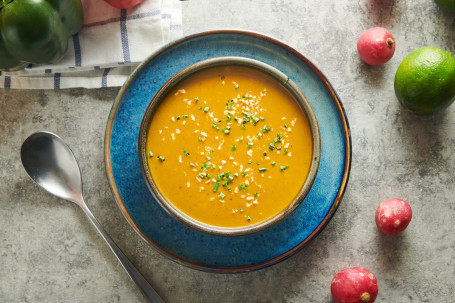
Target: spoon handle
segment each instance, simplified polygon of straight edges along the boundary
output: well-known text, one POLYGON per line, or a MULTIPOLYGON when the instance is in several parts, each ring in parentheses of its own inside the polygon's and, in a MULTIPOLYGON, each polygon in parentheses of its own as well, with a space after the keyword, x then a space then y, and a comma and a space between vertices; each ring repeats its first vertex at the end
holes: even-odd
POLYGON ((145 298, 147 302, 152 303, 165 303, 162 299, 131 262, 114 242, 88 208, 85 203, 78 203, 86 214, 90 221, 101 235, 110 248, 122 265, 129 275, 132 280, 134 281, 145 298))

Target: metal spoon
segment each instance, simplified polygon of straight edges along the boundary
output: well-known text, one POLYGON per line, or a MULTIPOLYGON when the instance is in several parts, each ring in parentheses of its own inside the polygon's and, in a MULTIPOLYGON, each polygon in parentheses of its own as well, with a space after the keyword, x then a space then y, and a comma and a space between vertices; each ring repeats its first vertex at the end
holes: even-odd
POLYGON ((93 215, 84 202, 82 194, 82 180, 79 167, 73 153, 60 137, 50 132, 37 132, 29 136, 23 143, 21 149, 21 160, 24 167, 31 179, 41 187, 52 194, 63 199, 74 203, 81 207, 93 225, 101 235, 127 272, 133 281, 136 283, 147 302, 164 302, 157 293, 134 266, 117 246, 93 215))

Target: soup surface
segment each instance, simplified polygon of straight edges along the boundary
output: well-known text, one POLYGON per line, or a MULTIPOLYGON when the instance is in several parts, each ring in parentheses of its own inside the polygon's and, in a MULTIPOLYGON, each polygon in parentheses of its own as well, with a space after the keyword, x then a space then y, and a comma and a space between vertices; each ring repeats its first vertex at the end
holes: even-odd
POLYGON ((182 212, 201 222, 220 227, 239 227, 258 223, 275 215, 287 207, 299 193, 308 175, 312 158, 312 139, 310 127, 305 115, 292 96, 273 78, 253 69, 239 66, 211 68, 200 72, 181 82, 159 106, 152 119, 147 135, 147 159, 152 178, 163 196, 182 212))

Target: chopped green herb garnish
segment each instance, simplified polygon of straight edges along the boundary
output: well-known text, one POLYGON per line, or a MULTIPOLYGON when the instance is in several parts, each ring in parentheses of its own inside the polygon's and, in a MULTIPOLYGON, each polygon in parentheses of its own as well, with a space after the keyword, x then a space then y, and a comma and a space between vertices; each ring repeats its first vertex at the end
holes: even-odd
POLYGON ((247 220, 250 221, 251 221, 251 220, 250 216, 247 216, 247 220))
POLYGON ((258 133, 257 137, 258 136, 260 139, 262 137, 262 133, 258 133))
POLYGON ((255 125, 257 122, 259 122, 260 119, 255 117, 252 118, 252 119, 255 125))
POLYGON ((235 173, 234 176, 237 177, 240 175, 237 173, 235 173))
POLYGON ((242 184, 237 187, 242 190, 246 190, 249 188, 245 185, 242 184))
POLYGON ((207 161, 211 161, 211 157, 208 156, 206 157, 207 161))
POLYGON ((218 189, 220 185, 220 183, 219 182, 215 182, 213 190, 213 192, 216 192, 218 189))
POLYGON ((200 101, 199 100, 199 98, 197 97, 193 100, 196 102, 200 101))
POLYGON ((222 192, 217 196, 221 199, 224 199, 225 197, 225 196, 222 192))
POLYGON ((287 166, 280 166, 280 170, 282 171, 286 170, 289 166, 290 165, 285 165, 287 166))
POLYGON ((184 118, 188 118, 188 115, 187 114, 183 114, 182 117, 184 118))
POLYGON ((267 168, 259 168, 259 171, 262 172, 266 172, 267 170, 267 168))
POLYGON ((166 161, 165 160, 165 158, 161 156, 158 156, 158 159, 162 162, 166 161))
POLYGON ((271 129, 270 127, 267 127, 267 125, 264 125, 262 129, 262 132, 265 133, 269 132, 271 129))
POLYGON ((242 176, 246 176, 247 172, 245 171, 243 171, 242 174, 242 176))
POLYGON ((251 147, 249 148, 253 147, 253 143, 251 142, 249 142, 248 145, 248 147, 251 147))
POLYGON ((258 194, 257 191, 254 195, 255 199, 258 195, 258 194))
POLYGON ((153 155, 152 151, 149 151, 149 157, 153 157, 153 155))
POLYGON ((209 107, 205 107, 204 110, 204 112, 207 112, 205 113, 209 112, 209 107))
POLYGON ((191 153, 189 153, 185 150, 183 150, 183 153, 187 156, 191 155, 189 154, 191 153))
POLYGON ((214 164, 212 164, 211 168, 214 169, 216 168, 216 165, 214 164))
POLYGON ((249 159, 248 164, 252 164, 252 161, 250 160, 249 159))
POLYGON ((244 123, 242 126, 242 130, 245 130, 246 128, 244 123))
POLYGON ((276 166, 276 162, 275 162, 270 163, 274 166, 275 164, 276 166))
POLYGON ((205 176, 204 174, 200 173, 198 175, 199 178, 203 179, 205 176))
POLYGON ((284 128, 288 128, 288 125, 286 124, 284 124, 284 128))
POLYGON ((242 135, 239 139, 239 142, 242 142, 243 141, 243 137, 242 135))
POLYGON ((264 151, 263 154, 263 156, 267 156, 267 152, 264 151))
POLYGON ((231 148, 232 151, 235 151, 236 150, 236 146, 234 144, 231 148))
POLYGON ((188 164, 191 166, 189 167, 194 167, 196 165, 192 163, 188 164))
POLYGON ((176 120, 180 120, 180 116, 176 116, 175 118, 176 120))
POLYGON ((202 140, 202 138, 200 137, 198 137, 198 141, 201 142, 202 140))
POLYGON ((279 147, 276 147, 277 150, 281 150, 281 146, 277 146, 279 147))
POLYGON ((285 155, 288 154, 288 150, 285 150, 284 153, 285 155))
POLYGON ((236 89, 240 88, 239 87, 236 83, 235 88, 236 89))
POLYGON ((242 209, 238 210, 242 213, 245 211, 242 209))
POLYGON ((275 145, 272 143, 269 144, 269 149, 272 150, 276 149, 275 148, 275 145))

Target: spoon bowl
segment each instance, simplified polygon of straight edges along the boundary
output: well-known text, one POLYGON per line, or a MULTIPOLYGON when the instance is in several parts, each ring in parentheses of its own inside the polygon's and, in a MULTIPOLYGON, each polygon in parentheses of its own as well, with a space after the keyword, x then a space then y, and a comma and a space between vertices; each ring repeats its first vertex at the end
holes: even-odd
POLYGON ((26 138, 21 147, 20 155, 22 163, 26 171, 33 181, 41 187, 50 193, 65 200, 75 203, 80 206, 91 222, 103 238, 122 265, 129 275, 132 280, 136 283, 147 302, 152 302, 157 303, 164 302, 152 287, 118 247, 90 211, 85 203, 82 193, 82 180, 80 170, 76 159, 71 150, 61 138, 50 132, 36 132, 26 138))

